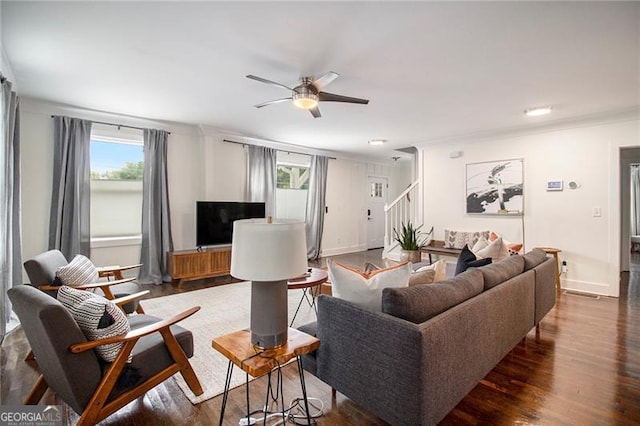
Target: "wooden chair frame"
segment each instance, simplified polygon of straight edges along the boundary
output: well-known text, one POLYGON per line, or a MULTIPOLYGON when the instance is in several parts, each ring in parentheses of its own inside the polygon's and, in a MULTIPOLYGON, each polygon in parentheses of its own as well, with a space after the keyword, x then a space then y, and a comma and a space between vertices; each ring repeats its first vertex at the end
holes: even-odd
MULTIPOLYGON (((111 285, 132 281, 136 278, 127 278, 129 279, 89 284, 73 288, 84 290, 89 290, 95 288, 101 288, 104 294, 106 299, 110 300, 116 304, 123 311, 123 305, 140 298, 150 293, 150 290, 145 290, 125 296, 116 299, 108 287, 111 285)), ((59 286, 41 285, 36 288, 44 291, 51 290, 55 291, 59 290, 59 286)), ((24 361, 34 361, 35 357, 33 352, 31 349, 26 356, 24 361)), ((144 311, 139 303, 136 312, 140 314, 144 314, 144 311)))
MULTIPOLYGON (((170 326, 189 317, 201 309, 198 305, 168 319, 133 330, 124 336, 114 337, 74 344, 68 349, 73 353, 81 353, 101 345, 122 342, 123 346, 120 352, 96 388, 93 395, 79 419, 77 426, 93 425, 104 419, 135 399, 143 395, 151 389, 177 373, 180 372, 188 386, 195 395, 201 395, 203 391, 200 383, 186 355, 170 330, 170 326), (111 401, 107 401, 119 377, 136 342, 142 337, 156 332, 160 333, 173 359, 174 363, 135 387, 123 393, 111 401)), ((34 405, 38 403, 48 388, 46 381, 41 374, 23 403, 27 405, 34 405)), ((115 300, 115 304, 128 303, 122 299, 130 299, 132 295, 115 300)))

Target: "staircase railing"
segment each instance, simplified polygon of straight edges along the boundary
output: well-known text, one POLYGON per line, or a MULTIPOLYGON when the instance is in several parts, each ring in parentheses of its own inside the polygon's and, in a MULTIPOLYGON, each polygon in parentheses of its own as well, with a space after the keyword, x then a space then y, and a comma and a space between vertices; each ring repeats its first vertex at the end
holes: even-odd
POLYGON ((419 182, 417 179, 393 201, 385 205, 384 209, 385 213, 385 231, 383 257, 385 256, 399 245, 393 238, 393 229, 400 229, 402 222, 406 223, 410 221, 417 226, 423 223, 420 217, 420 211, 419 182))

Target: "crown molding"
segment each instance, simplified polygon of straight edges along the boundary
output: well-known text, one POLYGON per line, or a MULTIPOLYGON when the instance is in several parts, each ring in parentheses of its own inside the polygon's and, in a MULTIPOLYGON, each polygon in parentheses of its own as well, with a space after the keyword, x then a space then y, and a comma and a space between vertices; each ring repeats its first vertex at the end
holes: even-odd
POLYGON ((90 109, 71 105, 54 102, 38 98, 25 97, 21 97, 21 110, 37 114, 50 115, 67 115, 89 120, 101 121, 128 126, 162 129, 166 130, 174 134, 193 136, 200 136, 200 132, 197 126, 181 123, 151 119, 90 109))
POLYGON ((211 137, 217 140, 226 139, 243 144, 269 147, 280 151, 287 152, 298 153, 308 155, 321 155, 338 159, 354 161, 373 164, 390 165, 394 164, 393 156, 400 157, 404 159, 413 158, 412 154, 404 153, 388 152, 388 159, 375 156, 369 156, 359 153, 352 153, 344 151, 324 150, 320 148, 304 146, 293 143, 267 139, 252 135, 248 135, 214 126, 204 125, 198 125, 202 136, 211 137))
POLYGON ((423 148, 435 144, 469 142, 479 142, 523 136, 577 128, 618 123, 622 122, 640 120, 640 106, 633 106, 633 107, 600 113, 550 121, 544 123, 490 130, 442 138, 428 140, 415 144, 416 147, 423 148))

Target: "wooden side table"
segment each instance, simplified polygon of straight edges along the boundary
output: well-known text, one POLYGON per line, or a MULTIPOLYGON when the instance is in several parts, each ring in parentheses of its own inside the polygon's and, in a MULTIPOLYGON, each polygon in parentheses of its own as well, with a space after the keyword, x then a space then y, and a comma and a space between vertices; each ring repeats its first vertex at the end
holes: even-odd
MULTIPOLYGON (((304 378, 304 373, 300 356, 314 351, 320 347, 320 340, 296 329, 289 328, 287 342, 284 346, 272 349, 264 350, 254 347, 251 343, 250 330, 242 330, 227 334, 213 339, 212 344, 213 348, 229 359, 219 423, 222 426, 227 401, 230 383, 234 365, 238 366, 245 372, 246 380, 247 423, 249 423, 250 412, 249 387, 249 375, 257 378, 269 373, 269 377, 265 406, 269 405, 269 397, 272 392, 270 375, 273 369, 280 370, 281 366, 296 357, 307 420, 308 424, 311 425, 311 421, 304 378)), ((286 416, 281 381, 275 385, 281 400, 283 419, 286 423, 286 416)), ((277 374, 279 381, 282 374, 277 374)))
POLYGON ((561 291, 560 270, 559 263, 559 259, 558 255, 561 251, 560 249, 549 247, 537 247, 542 250, 547 254, 552 255, 555 259, 555 274, 556 288, 558 293, 562 292, 561 291))
POLYGON ((290 279, 288 282, 288 290, 302 289, 303 293, 300 300, 289 327, 292 327, 298 312, 304 300, 306 299, 310 307, 314 308, 317 318, 317 309, 315 299, 319 292, 320 285, 327 281, 328 277, 328 272, 318 268, 310 268, 311 270, 309 276, 305 276, 298 278, 290 279), (314 289, 319 289, 315 291, 314 289))

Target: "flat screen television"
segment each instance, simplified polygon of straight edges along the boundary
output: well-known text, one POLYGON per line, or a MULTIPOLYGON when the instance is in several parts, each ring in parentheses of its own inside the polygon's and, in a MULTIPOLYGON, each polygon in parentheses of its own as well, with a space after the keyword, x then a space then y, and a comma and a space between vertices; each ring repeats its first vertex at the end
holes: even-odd
POLYGON ((226 202, 204 201, 196 201, 196 243, 198 247, 227 244, 232 244, 232 239, 233 223, 235 220, 265 217, 265 202, 226 202))

